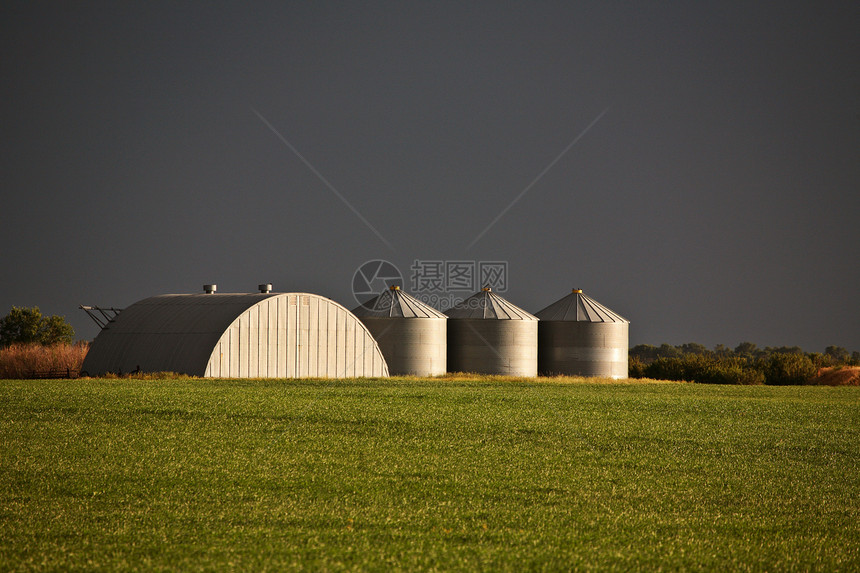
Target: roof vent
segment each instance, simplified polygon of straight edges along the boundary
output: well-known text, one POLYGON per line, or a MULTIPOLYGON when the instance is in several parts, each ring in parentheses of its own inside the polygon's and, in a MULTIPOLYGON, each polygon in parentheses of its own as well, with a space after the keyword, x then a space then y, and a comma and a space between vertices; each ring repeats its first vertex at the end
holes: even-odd
POLYGON ((580 289, 574 288, 573 290, 572 288, 572 293, 574 293, 579 294, 583 292, 582 289, 580 289))
POLYGON ((263 284, 259 284, 258 287, 260 293, 268 293, 272 291, 272 284, 270 283, 267 283, 263 284))
POLYGON ((205 294, 211 294, 215 293, 217 289, 217 285, 215 284, 207 284, 203 285, 203 287, 205 294))
POLYGON ((401 287, 396 285, 392 285, 394 286, 390 286, 389 289, 393 291, 398 290, 400 290, 401 287))
POLYGON ((486 286, 482 288, 483 293, 484 292, 490 292, 492 291, 491 287, 487 286, 486 286))

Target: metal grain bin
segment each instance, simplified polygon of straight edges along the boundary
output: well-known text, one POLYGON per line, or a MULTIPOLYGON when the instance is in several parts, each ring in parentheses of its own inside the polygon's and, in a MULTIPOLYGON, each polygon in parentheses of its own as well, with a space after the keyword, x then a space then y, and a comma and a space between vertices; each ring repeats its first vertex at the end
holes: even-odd
POLYGON ((374 336, 387 363, 391 375, 435 376, 446 373, 447 351, 447 316, 437 310, 402 291, 399 286, 393 286, 352 311, 374 336))
POLYGON ((444 312, 448 317, 448 371, 457 371, 501 375, 532 377, 537 375, 537 318, 492 292, 490 288, 486 288, 444 312))
POLYGON ((571 375, 595 377, 628 378, 628 329, 629 321, 584 294, 578 289, 573 289, 572 293, 535 314, 540 320, 538 328, 538 366, 541 375, 571 375))

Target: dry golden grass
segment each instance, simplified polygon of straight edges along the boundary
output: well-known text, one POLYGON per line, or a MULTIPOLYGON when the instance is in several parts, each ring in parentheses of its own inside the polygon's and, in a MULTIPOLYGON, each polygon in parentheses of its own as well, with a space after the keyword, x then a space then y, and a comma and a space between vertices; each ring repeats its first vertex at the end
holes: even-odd
POLYGON ((860 367, 842 366, 844 367, 831 367, 819 369, 817 376, 808 382, 809 385, 846 386, 860 386, 860 367))
MULTIPOLYGON (((186 380, 201 379, 201 377, 166 371, 161 371, 157 372, 136 372, 119 374, 113 373, 106 373, 97 377, 98 379, 123 380, 186 380)), ((90 377, 85 375, 84 377, 90 377)))
POLYGON ((59 344, 51 346, 44 346, 36 344, 16 344, 0 350, 0 379, 6 379, 29 378, 40 375, 44 376, 57 375, 62 372, 68 373, 72 376, 77 376, 89 347, 89 342, 79 342, 73 345, 65 344, 59 344))

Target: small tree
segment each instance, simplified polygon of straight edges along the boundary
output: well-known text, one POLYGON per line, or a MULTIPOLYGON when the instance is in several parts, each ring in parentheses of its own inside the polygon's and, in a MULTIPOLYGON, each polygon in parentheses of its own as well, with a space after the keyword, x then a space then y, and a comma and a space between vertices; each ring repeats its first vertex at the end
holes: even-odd
POLYGON ((741 342, 734 350, 735 354, 742 357, 755 357, 759 351, 756 344, 749 342, 741 342))
POLYGON ((714 348, 714 352, 717 356, 722 357, 732 356, 733 352, 732 350, 723 344, 717 344, 714 348))
POLYGON ((684 354, 696 354, 705 355, 709 353, 708 349, 703 345, 699 343, 685 343, 680 346, 681 352, 684 354))
POLYGON ((663 343, 657 350, 657 358, 669 358, 680 357, 681 353, 678 348, 667 343, 663 343))
POLYGON ((825 350, 825 354, 831 357, 835 363, 843 363, 848 361, 850 357, 848 350, 843 347, 835 346, 828 346, 825 350))
POLYGON ((814 352, 810 352, 808 356, 816 368, 820 368, 829 367, 833 365, 832 358, 828 355, 820 353, 814 352))
POLYGON ((630 359, 637 359, 646 364, 650 363, 657 358, 657 347, 645 344, 640 344, 631 348, 628 353, 630 359))
POLYGON ((28 308, 12 307, 11 312, 0 320, 0 347, 7 347, 13 344, 33 344, 52 345, 60 343, 72 343, 74 339, 74 329, 63 317, 55 315, 44 317, 38 307, 28 308))

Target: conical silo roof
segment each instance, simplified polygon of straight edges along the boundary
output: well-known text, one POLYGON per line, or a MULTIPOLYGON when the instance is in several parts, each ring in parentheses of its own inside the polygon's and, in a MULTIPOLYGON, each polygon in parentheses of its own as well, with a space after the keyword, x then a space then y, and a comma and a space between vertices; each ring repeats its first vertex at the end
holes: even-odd
POLYGON ((383 318, 447 318, 446 315, 403 291, 397 286, 392 286, 387 290, 356 308, 351 312, 360 318, 378 317, 383 318))
POLYGON ((535 321, 537 317, 514 305, 492 291, 488 286, 475 294, 444 312, 449 318, 460 319, 464 318, 535 321))
POLYGON ((568 321, 602 323, 629 323, 629 321, 583 293, 581 289, 573 289, 571 293, 535 314, 541 321, 568 321))

